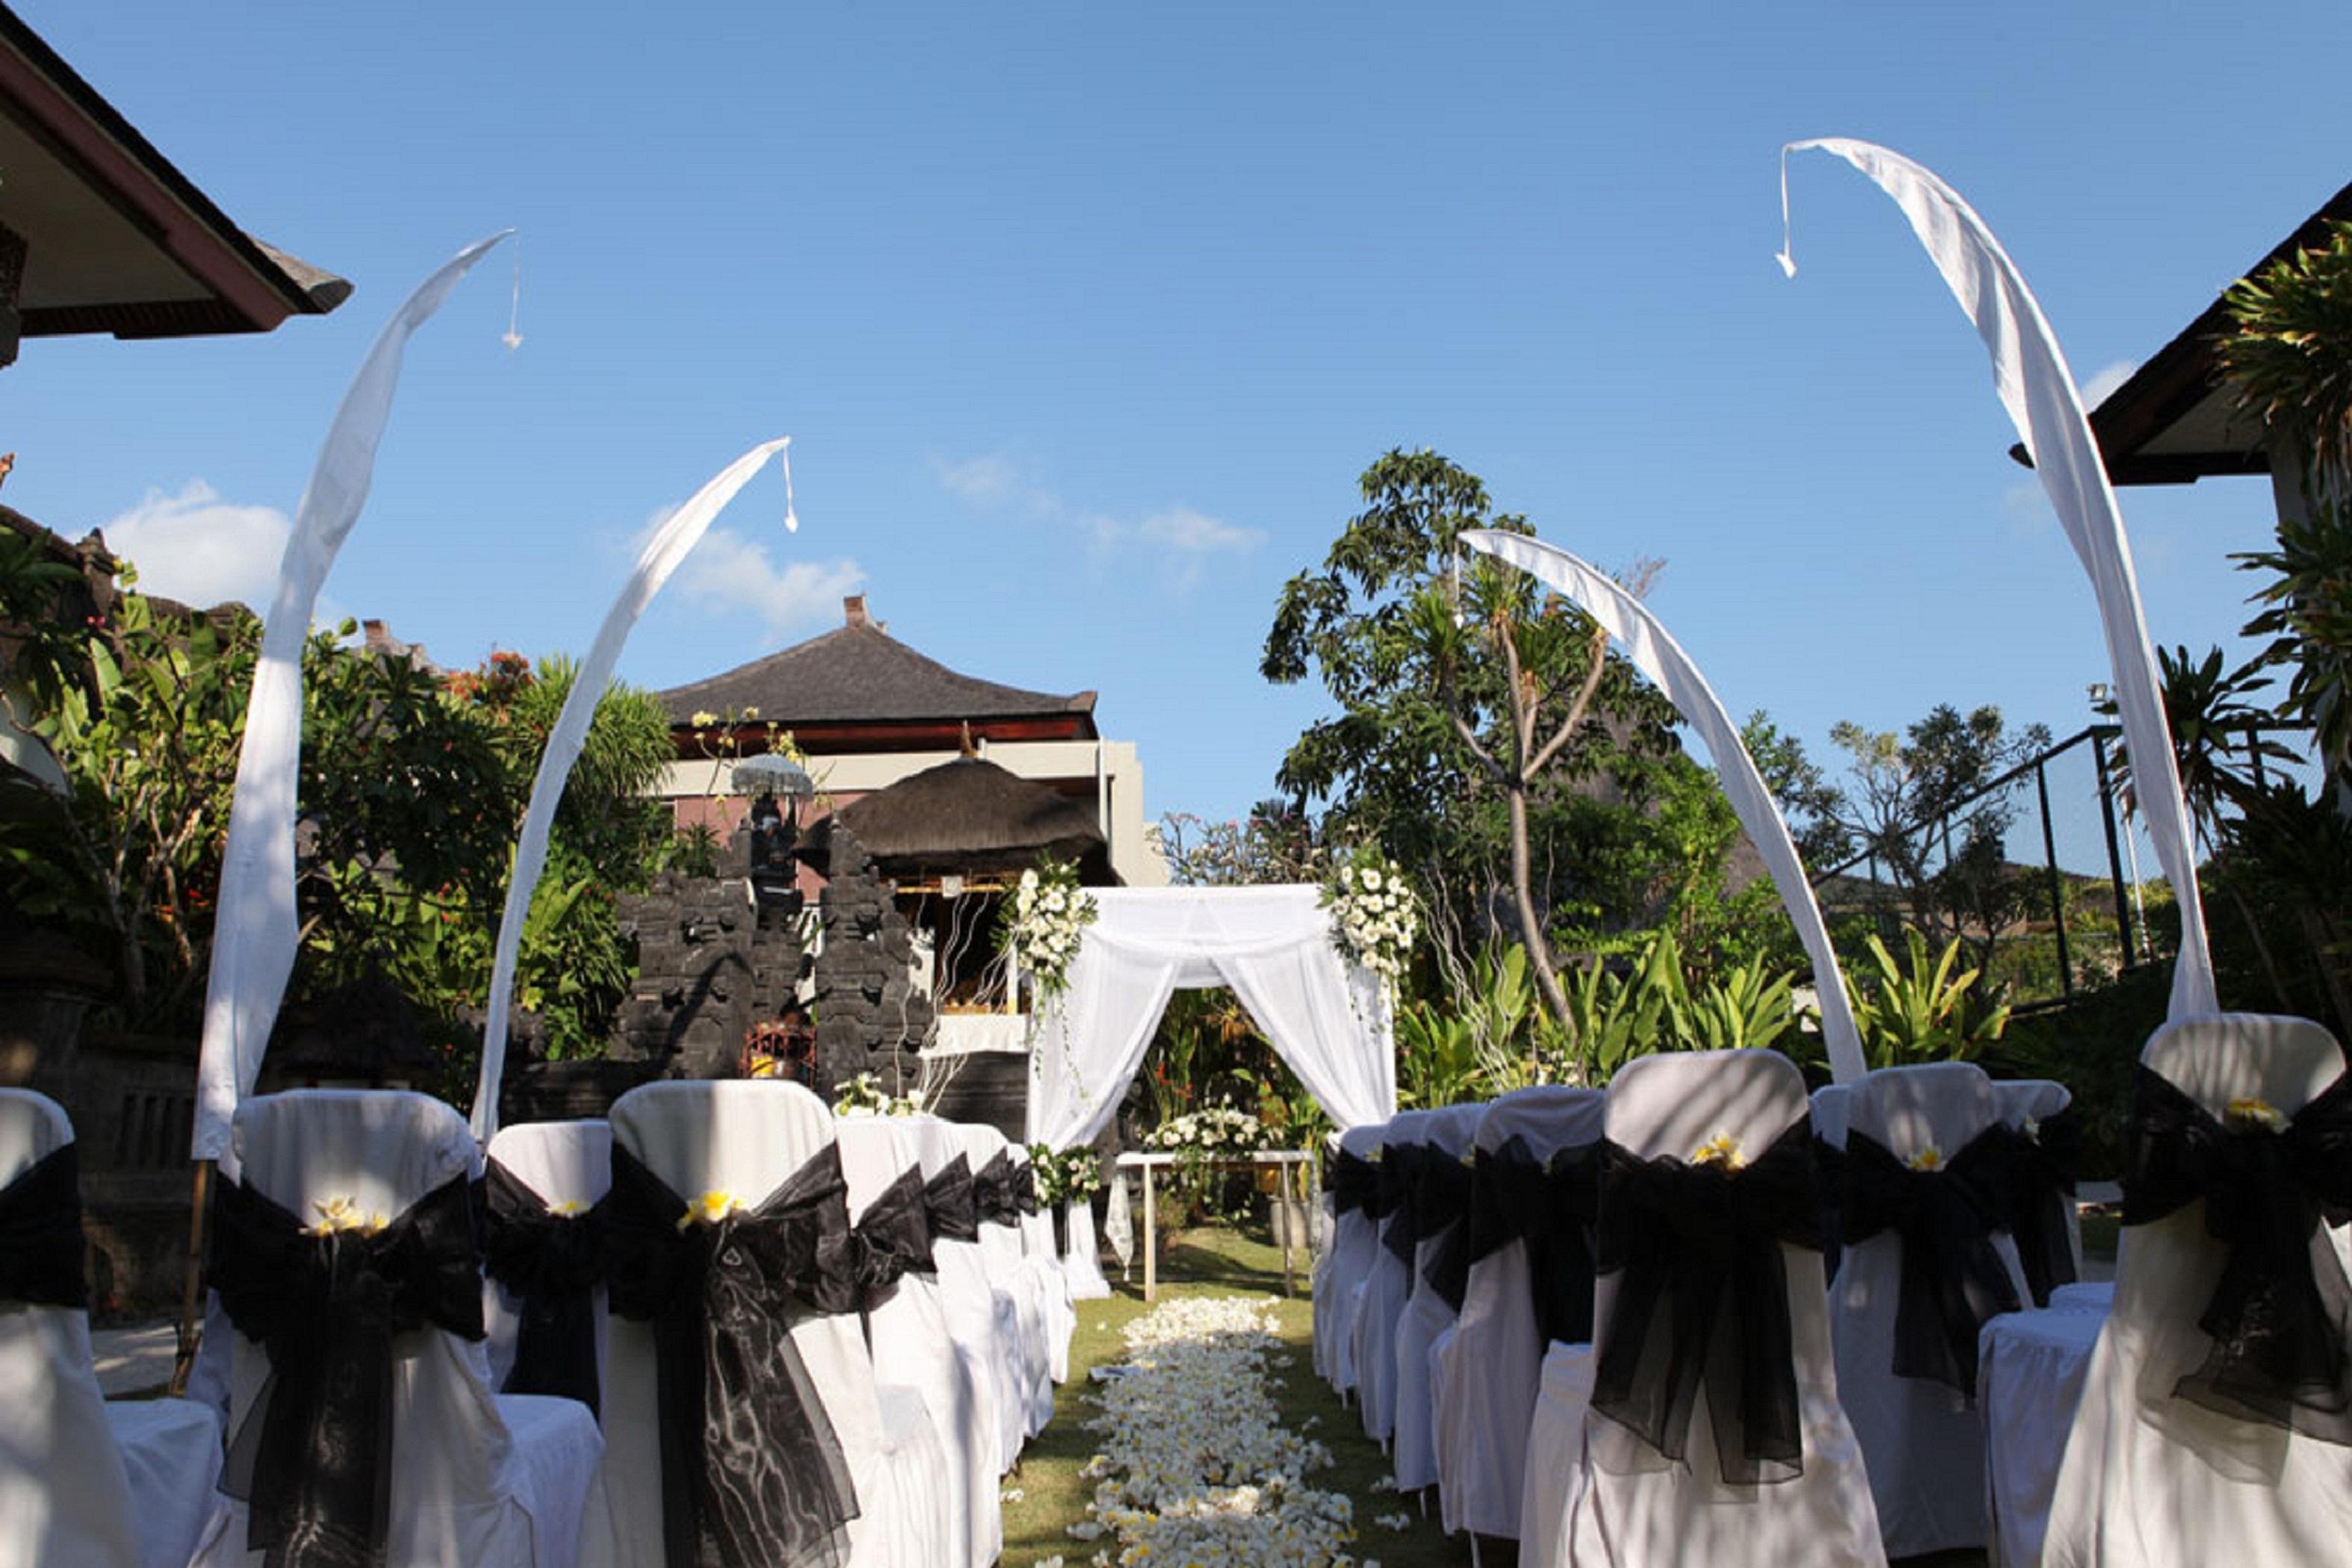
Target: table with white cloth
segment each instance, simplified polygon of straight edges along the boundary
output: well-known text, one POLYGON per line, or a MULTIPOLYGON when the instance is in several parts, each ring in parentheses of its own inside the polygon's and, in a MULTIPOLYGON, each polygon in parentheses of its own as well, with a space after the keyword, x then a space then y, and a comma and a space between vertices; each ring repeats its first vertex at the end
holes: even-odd
MULTIPOLYGON (((1283 1172, 1278 1196, 1290 1197, 1294 1183, 1297 1184, 1298 1200, 1303 1205, 1319 1184, 1320 1151, 1265 1151, 1226 1156, 1202 1157, 1168 1152, 1125 1152, 1115 1161, 1118 1169, 1139 1171, 1142 1184, 1144 1300, 1157 1300, 1156 1209, 1154 1173, 1181 1163, 1188 1168, 1254 1168, 1269 1164, 1283 1172)), ((1288 1226, 1279 1226, 1285 1297, 1294 1294, 1294 1237, 1288 1226)))

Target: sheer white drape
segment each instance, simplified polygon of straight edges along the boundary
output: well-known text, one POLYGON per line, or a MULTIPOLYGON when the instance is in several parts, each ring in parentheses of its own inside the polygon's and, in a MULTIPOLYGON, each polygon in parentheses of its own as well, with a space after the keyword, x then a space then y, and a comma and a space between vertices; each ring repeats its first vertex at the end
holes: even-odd
POLYGON ((1329 918, 1312 885, 1207 889, 1108 889, 1093 890, 1098 918, 1086 931, 1065 992, 1038 1019, 1028 1103, 1028 1137, 1058 1149, 1087 1142, 1101 1130, 1139 1067, 1169 997, 1177 987, 1230 985, 1276 1050, 1340 1129, 1384 1120, 1395 1110, 1395 1084, 1390 1002, 1374 976, 1347 963, 1331 944, 1329 918))

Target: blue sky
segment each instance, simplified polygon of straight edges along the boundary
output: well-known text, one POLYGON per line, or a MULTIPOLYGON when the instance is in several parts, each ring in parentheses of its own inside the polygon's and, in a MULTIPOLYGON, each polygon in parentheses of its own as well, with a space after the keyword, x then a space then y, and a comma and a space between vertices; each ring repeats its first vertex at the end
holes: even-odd
MULTIPOLYGON (((523 232, 522 349, 505 351, 509 268, 488 262, 415 342, 371 505, 327 588, 334 608, 384 619, 445 663, 586 646, 646 521, 757 438, 791 433, 801 531, 785 535, 781 484, 756 482, 639 628, 622 673, 654 687, 704 676, 837 624, 840 594, 861 589, 897 635, 958 668, 1027 687, 1098 689, 1105 730, 1142 748, 1150 812, 1236 813, 1264 795, 1317 694, 1265 688, 1255 667, 1278 585, 1328 548, 1367 464, 1391 445, 1435 446, 1550 538, 1605 564, 1664 558, 1652 602, 1737 710, 1763 706, 1821 752, 1837 719, 1894 728, 1945 700, 2074 730, 2103 667, 2088 588, 2009 443, 1976 341, 1890 203, 1849 169, 1816 154, 1792 166, 1799 279, 1780 278, 1776 149, 1791 137, 1841 133, 1884 141, 1937 168, 1983 211, 2029 276, 2085 381, 2147 356, 2347 178, 2346 7, 2313 5, 1402 6, 823 5, 280 6, 16 0, 21 14, 243 225, 360 286, 341 311, 250 340, 35 340, 0 380, 0 446, 20 453, 5 500, 61 531, 137 540, 185 584, 254 582, 336 398, 384 315, 417 278, 469 238, 510 224, 523 232)), ((2154 634, 2200 647, 2235 634, 2248 582, 2225 559, 2267 537, 2267 487, 2232 479, 2123 496, 2154 634)))

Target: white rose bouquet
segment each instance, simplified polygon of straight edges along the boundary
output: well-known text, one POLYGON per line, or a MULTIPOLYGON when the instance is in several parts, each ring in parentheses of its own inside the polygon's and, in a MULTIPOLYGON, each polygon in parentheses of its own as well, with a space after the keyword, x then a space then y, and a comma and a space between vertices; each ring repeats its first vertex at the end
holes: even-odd
POLYGON ((1069 966, 1076 957, 1085 928, 1097 918, 1096 900, 1079 885, 1076 865, 1046 858, 1034 868, 1024 870, 1010 894, 1000 905, 995 932, 997 950, 1013 954, 1031 975, 1041 995, 1053 996, 1067 989, 1069 966))
POLYGON ((1401 982, 1419 932, 1420 907, 1400 868, 1375 848, 1362 847, 1339 857, 1322 891, 1321 903, 1331 911, 1333 942, 1343 956, 1370 970, 1391 987, 1401 982))

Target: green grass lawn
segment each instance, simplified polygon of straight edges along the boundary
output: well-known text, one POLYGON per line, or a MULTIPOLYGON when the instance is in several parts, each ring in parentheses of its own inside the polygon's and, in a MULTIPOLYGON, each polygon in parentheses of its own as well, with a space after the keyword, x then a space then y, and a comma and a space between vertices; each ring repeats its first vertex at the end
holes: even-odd
MULTIPOLYGON (((1310 1416, 1321 1417, 1313 1433, 1329 1447, 1337 1466, 1306 1479, 1317 1488, 1345 1492, 1352 1499, 1359 1534, 1352 1550, 1390 1568, 1469 1568, 1468 1538, 1444 1536, 1434 1511, 1424 1521, 1411 1502, 1372 1487, 1391 1470, 1387 1456, 1363 1434, 1358 1411, 1340 1403, 1311 1368, 1311 1311, 1302 1264, 1296 1297, 1283 1300, 1280 1254, 1259 1231, 1245 1235, 1220 1228, 1186 1231, 1166 1255, 1159 1274, 1162 1296, 1261 1296, 1274 1299, 1282 1336, 1293 1354, 1293 1365, 1276 1371, 1277 1401, 1286 1425, 1298 1430, 1310 1416), (1394 1531, 1371 1522, 1375 1516, 1402 1510, 1415 1516, 1408 1531, 1394 1531)), ((1123 1358, 1122 1329, 1144 1312, 1139 1264, 1135 1282, 1122 1285, 1112 1269, 1113 1298, 1078 1303, 1068 1383, 1057 1390, 1055 1420, 1029 1445, 1019 1470, 1003 1484, 1024 1495, 1004 1506, 1005 1548, 1001 1568, 1026 1568, 1058 1554, 1077 1568, 1111 1542, 1075 1542, 1064 1530, 1083 1518, 1092 1486, 1076 1473, 1094 1452, 1093 1435, 1081 1425, 1089 1415, 1087 1368, 1123 1358)), ((1516 1543, 1486 1537, 1479 1551, 1482 1568, 1511 1568, 1517 1562, 1516 1543)), ((1978 1552, 1906 1560, 1911 1568, 1979 1568, 1987 1560, 1978 1552)))

